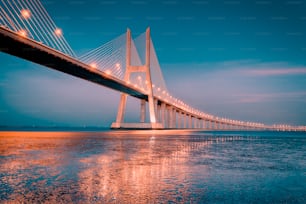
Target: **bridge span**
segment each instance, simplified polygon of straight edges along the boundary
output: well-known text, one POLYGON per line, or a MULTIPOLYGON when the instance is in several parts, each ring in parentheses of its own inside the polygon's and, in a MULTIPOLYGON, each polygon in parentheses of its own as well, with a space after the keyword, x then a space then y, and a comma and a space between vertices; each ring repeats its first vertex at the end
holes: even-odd
MULTIPOLYGON (((151 92, 152 102, 152 108, 149 114, 153 115, 153 120, 148 123, 145 122, 145 106, 149 99, 150 93, 125 81, 123 81, 107 73, 94 68, 70 56, 29 38, 24 37, 4 27, 0 27, 0 31, 1 51, 15 56, 50 68, 97 84, 103 86, 110 88, 117 91, 122 92, 121 101, 118 113, 117 120, 112 124, 112 128, 162 129, 166 128, 181 129, 196 128, 200 129, 231 130, 269 130, 273 129, 278 130, 284 130, 289 128, 284 126, 268 126, 263 124, 239 121, 217 117, 187 109, 178 103, 173 103, 164 99, 160 96, 154 96, 151 92), (135 97, 141 100, 141 114, 139 123, 128 123, 124 122, 124 116, 126 99, 127 95, 135 97)), ((127 59, 129 65, 127 77, 132 72, 150 72, 149 66, 149 61, 144 67, 133 67, 127 59)), ((127 50, 130 50, 130 32, 128 29, 127 42, 127 50)), ((149 44, 147 44, 147 56, 150 56, 149 44)), ((150 31, 148 28, 147 33, 148 40, 150 37, 150 31)), ((130 58, 130 54, 128 51, 127 58, 130 58)), ((291 130, 298 130, 297 127, 291 130)), ((150 82, 152 92, 152 82, 151 84, 150 82)), ((151 73, 148 73, 149 78, 151 73)))
POLYGON ((167 90, 150 35, 150 29, 148 28, 145 33, 145 60, 140 60, 139 54, 136 48, 129 29, 121 43, 124 42, 120 48, 117 41, 107 47, 100 47, 87 54, 83 57, 75 57, 73 51, 63 37, 61 29, 57 28, 52 20, 39 1, 31 1, 23 3, 29 8, 14 8, 14 5, 7 2, 2 2, 4 7, 0 7, 0 51, 44 66, 91 82, 120 92, 121 94, 117 117, 111 127, 115 129, 125 128, 132 129, 190 129, 229 130, 273 130, 296 131, 306 131, 306 126, 272 125, 266 125, 262 123, 242 121, 212 115, 196 109, 188 105, 181 100, 171 96, 167 90), (125 112, 127 99, 128 95, 134 97, 140 100, 140 119, 138 123, 130 123, 125 120, 125 112), (121 56, 125 55, 122 64, 116 62, 116 75, 105 69, 110 69, 114 62, 107 55, 121 56), (132 77, 136 73, 142 82, 142 75, 145 83, 139 84, 133 82, 132 77), (100 67, 89 63, 93 59, 100 62, 100 67), (156 71, 160 82, 156 82, 153 76, 156 71), (121 64, 125 67, 123 72, 120 67, 121 64), (31 15, 35 16, 35 20, 31 20, 31 15), (103 64, 104 70, 100 69, 103 64))

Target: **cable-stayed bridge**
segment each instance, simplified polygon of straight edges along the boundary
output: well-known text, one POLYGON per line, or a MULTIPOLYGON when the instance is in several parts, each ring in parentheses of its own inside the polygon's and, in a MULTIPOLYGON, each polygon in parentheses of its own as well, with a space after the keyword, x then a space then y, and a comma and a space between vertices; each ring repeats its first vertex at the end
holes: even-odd
POLYGON ((268 125, 253 122, 236 120, 228 118, 218 117, 196 109, 187 104, 183 101, 171 95, 166 86, 152 40, 150 36, 150 29, 148 28, 146 32, 133 39, 129 30, 124 34, 89 52, 81 56, 77 56, 64 37, 61 29, 57 27, 39 0, 28 0, 24 1, 14 0, 1 0, 0 5, 0 47, 1 51, 27 60, 89 81, 115 90, 121 92, 121 96, 116 121, 112 124, 112 128, 137 128, 141 129, 188 128, 227 130, 275 130, 306 131, 306 126, 272 125, 268 125), (124 120, 127 99, 128 95, 140 99, 140 119, 139 123, 130 123, 124 120), (146 110, 148 110, 148 121, 146 121, 146 110))

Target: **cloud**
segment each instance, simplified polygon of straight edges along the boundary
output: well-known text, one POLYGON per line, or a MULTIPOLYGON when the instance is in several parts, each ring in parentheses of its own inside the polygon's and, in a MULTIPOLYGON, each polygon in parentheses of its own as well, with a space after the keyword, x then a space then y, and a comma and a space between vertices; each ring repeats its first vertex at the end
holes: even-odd
POLYGON ((298 72, 304 73, 304 66, 291 65, 285 62, 263 62, 256 60, 238 60, 236 61, 213 62, 205 63, 183 64, 167 64, 161 65, 165 78, 170 93, 192 106, 211 114, 235 119, 257 121, 267 123, 286 122, 292 124, 306 124, 306 119, 304 109, 306 105, 306 92, 305 75, 298 74, 298 72), (266 75, 253 74, 254 70, 275 70, 275 75, 268 75, 271 77, 262 77, 266 75), (291 70, 285 72, 280 74, 278 70, 291 70))
POLYGON ((306 102, 306 91, 302 91, 298 92, 289 92, 273 93, 247 94, 236 95, 237 100, 233 101, 236 103, 260 103, 278 101, 283 101, 281 102, 288 101, 301 101, 306 102))
POLYGON ((265 69, 259 68, 261 69, 255 69, 245 70, 244 72, 249 75, 252 76, 273 76, 290 75, 295 75, 306 74, 306 67, 300 68, 296 68, 292 67, 294 68, 269 68, 265 69))

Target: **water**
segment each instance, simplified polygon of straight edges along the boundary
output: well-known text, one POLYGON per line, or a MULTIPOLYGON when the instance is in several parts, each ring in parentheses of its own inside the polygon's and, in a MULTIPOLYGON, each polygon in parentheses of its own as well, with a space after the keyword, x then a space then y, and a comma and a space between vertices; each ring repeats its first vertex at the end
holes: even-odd
POLYGON ((177 131, 104 131, 100 132, 0 132, 0 203, 306 203, 306 134, 293 132, 289 133, 283 132, 199 132, 177 131))

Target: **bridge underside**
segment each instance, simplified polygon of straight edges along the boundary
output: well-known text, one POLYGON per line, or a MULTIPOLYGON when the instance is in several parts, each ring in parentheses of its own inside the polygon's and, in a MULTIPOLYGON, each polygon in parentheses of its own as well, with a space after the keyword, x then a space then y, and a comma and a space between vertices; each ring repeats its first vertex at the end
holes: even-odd
POLYGON ((68 56, 58 52, 39 43, 27 38, 22 37, 4 28, 0 27, 0 51, 4 52, 11 55, 34 62, 41 65, 66 73, 73 76, 78 77, 97 84, 116 90, 122 92, 126 93, 137 98, 147 100, 147 95, 144 94, 132 88, 127 86, 121 82, 109 76, 105 73, 99 72, 95 69, 90 70, 88 65, 83 64, 68 56))

